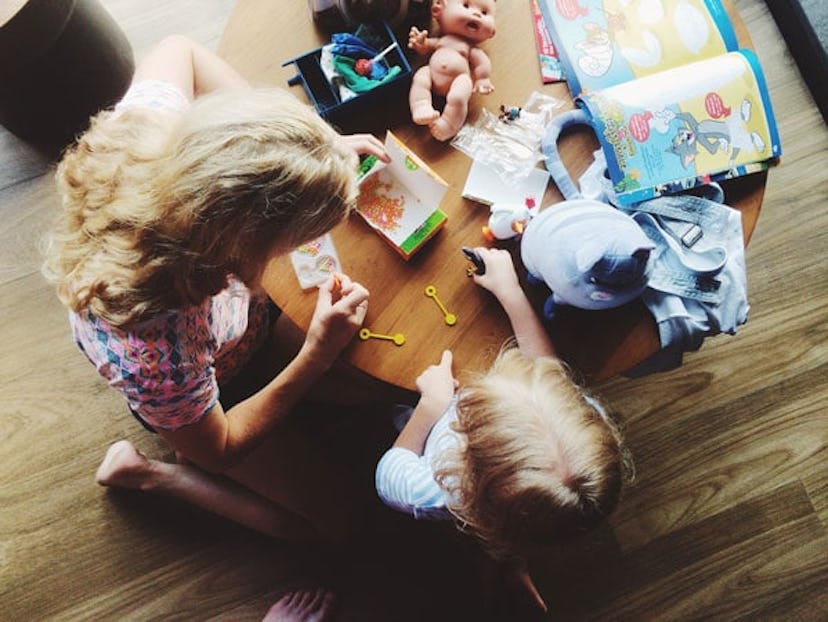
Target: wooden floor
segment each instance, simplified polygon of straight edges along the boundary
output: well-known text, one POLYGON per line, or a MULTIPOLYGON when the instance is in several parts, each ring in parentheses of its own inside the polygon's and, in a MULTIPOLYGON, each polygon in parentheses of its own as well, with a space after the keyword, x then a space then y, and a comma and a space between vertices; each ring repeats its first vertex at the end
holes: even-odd
MULTIPOLYGON (((770 173, 763 211, 747 254, 751 316, 738 335, 712 338, 677 371, 633 380, 619 378, 599 388, 622 415, 639 475, 607 527, 535 563, 533 572, 557 620, 828 619, 828 429, 825 405, 828 401, 828 132, 763 2, 759 0, 737 1, 767 75, 783 141, 783 164, 770 173)), ((54 212, 55 198, 49 167, 10 135, 0 134, 0 599, 0 620, 257 620, 286 588, 310 579, 306 567, 327 566, 319 579, 331 583, 340 595, 342 620, 484 620, 479 558, 467 544, 430 525, 418 525, 378 508, 369 532, 349 554, 333 558, 290 549, 188 507, 140 494, 110 494, 93 484, 92 475, 109 442, 128 437, 152 456, 164 456, 164 449, 126 414, 120 399, 99 380, 71 341, 64 311, 40 275, 38 243, 54 212)), ((165 33, 184 31, 215 49, 232 0, 104 0, 131 38, 138 56, 165 33)), ((352 468, 370 483, 371 463, 382 450, 382 433, 352 447, 352 468)))

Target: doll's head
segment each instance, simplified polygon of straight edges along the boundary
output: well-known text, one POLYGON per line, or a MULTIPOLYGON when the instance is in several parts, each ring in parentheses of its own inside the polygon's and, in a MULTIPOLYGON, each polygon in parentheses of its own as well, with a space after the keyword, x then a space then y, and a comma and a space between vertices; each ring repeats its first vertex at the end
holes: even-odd
POLYGON ((456 35, 475 43, 480 43, 495 36, 495 20, 496 4, 495 0, 433 0, 432 7, 432 14, 440 26, 441 34, 449 34, 456 35))
POLYGON ((489 371, 464 387, 459 396, 457 430, 465 440, 460 450, 437 465, 436 478, 455 501, 451 508, 462 524, 479 538, 493 555, 503 558, 520 556, 568 535, 590 528, 610 513, 618 500, 623 480, 629 471, 629 462, 617 427, 595 400, 588 398, 572 380, 561 362, 549 357, 530 359, 514 348, 503 351, 489 371))

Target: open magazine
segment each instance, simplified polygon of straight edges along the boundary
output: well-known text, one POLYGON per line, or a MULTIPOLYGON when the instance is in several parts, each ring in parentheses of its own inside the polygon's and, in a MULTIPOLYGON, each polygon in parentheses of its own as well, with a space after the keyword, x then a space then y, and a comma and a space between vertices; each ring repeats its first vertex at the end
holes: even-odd
POLYGON ((586 110, 606 156, 609 174, 620 203, 629 204, 698 185, 763 170, 778 160, 781 146, 765 79, 756 56, 749 50, 740 50, 733 29, 720 0, 538 0, 558 53, 570 90, 577 104, 586 110))

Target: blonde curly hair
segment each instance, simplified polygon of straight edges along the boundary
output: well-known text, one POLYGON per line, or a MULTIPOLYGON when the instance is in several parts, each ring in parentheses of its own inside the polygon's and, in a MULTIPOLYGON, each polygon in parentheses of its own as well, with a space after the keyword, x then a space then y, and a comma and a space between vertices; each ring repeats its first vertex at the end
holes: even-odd
POLYGON ((616 504, 624 481, 632 477, 632 464, 616 424, 597 408, 573 380, 562 362, 552 357, 529 358, 510 346, 502 351, 490 370, 464 386, 458 398, 457 410, 458 420, 454 427, 464 440, 457 452, 440 457, 435 469, 436 479, 452 498, 449 508, 458 520, 460 528, 475 534, 494 557, 501 558, 522 557, 569 534, 590 528, 607 516, 616 504))
POLYGON ((137 108, 117 116, 108 111, 95 116, 88 130, 64 156, 55 174, 64 209, 48 241, 44 273, 56 285, 61 302, 76 312, 87 309, 114 325, 123 326, 149 318, 161 312, 200 303, 225 288, 230 273, 249 284, 259 277, 272 253, 285 252, 330 230, 350 212, 356 200, 356 155, 341 143, 336 132, 309 108, 279 88, 216 92, 199 98, 182 116, 137 108))

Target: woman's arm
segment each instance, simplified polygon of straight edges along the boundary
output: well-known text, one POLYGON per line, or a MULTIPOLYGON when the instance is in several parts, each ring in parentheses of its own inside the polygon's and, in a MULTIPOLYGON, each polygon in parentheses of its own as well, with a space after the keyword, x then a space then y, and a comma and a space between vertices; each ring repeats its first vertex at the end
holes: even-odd
POLYGON ((172 35, 164 39, 151 50, 139 63, 134 77, 134 81, 154 79, 171 82, 180 88, 185 95, 190 99, 221 88, 240 88, 249 87, 249 83, 231 66, 209 49, 181 35, 172 35))
POLYGON ((269 434, 329 368, 363 322, 367 308, 368 290, 340 274, 341 299, 334 300, 334 278, 330 279, 320 287, 317 305, 306 339, 296 357, 272 380, 262 390, 225 412, 218 403, 197 422, 173 431, 159 430, 159 434, 177 451, 198 466, 213 472, 223 472, 237 463, 269 434))
POLYGON ((507 314, 520 350, 524 354, 532 358, 543 356, 555 356, 555 350, 551 338, 532 308, 519 283, 510 254, 505 250, 480 247, 475 249, 487 267, 483 275, 474 275, 474 282, 493 293, 507 314))

